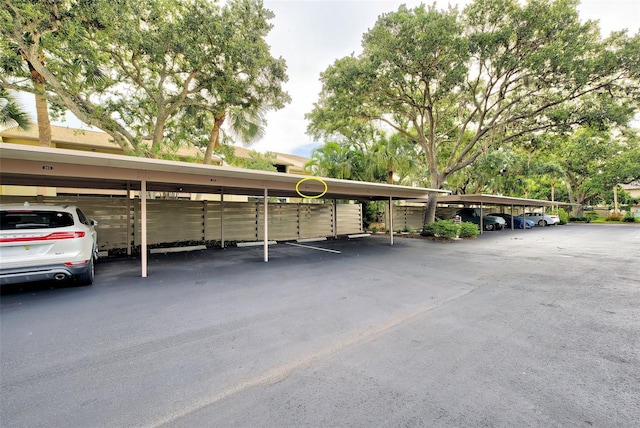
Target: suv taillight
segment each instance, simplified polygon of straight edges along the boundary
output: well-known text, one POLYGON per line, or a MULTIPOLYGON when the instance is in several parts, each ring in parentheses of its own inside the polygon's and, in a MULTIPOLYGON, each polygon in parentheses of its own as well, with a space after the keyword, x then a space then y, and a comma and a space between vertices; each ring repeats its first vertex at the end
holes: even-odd
POLYGON ((43 236, 44 240, 64 239, 68 239, 81 238, 85 236, 85 232, 81 231, 73 231, 71 232, 55 232, 44 237, 43 236))
POLYGON ((54 240, 71 239, 80 238, 84 237, 86 233, 83 231, 69 231, 67 232, 55 232, 44 236, 32 237, 6 237, 0 238, 0 242, 20 242, 43 241, 54 240))

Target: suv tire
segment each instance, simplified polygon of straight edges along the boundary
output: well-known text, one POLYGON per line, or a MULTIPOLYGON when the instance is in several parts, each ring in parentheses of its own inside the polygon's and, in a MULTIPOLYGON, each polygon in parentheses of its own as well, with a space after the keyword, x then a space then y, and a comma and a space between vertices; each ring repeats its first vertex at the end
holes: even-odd
POLYGON ((93 284, 95 276, 94 258, 92 257, 89 261, 87 265, 87 270, 83 273, 76 276, 76 286, 88 286, 93 284))

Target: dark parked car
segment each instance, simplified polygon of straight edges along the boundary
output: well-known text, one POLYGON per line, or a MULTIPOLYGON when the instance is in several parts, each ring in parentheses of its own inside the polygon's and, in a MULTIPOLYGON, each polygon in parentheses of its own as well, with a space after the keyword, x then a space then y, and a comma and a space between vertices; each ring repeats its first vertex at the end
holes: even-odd
MULTIPOLYGON (((474 223, 480 227, 480 218, 481 210, 477 208, 463 208, 455 212, 450 218, 455 218, 456 215, 459 215, 464 222, 470 222, 474 223)), ((485 230, 489 231, 494 230, 499 230, 503 229, 506 222, 502 218, 489 215, 482 215, 482 226, 485 230)))
POLYGON ((531 220, 527 219, 523 222, 522 216, 511 216, 510 214, 498 213, 490 213, 489 216, 495 216, 503 218, 506 222, 506 228, 512 228, 512 221, 513 223, 513 228, 523 229, 524 224, 528 230, 535 226, 535 222, 531 220))

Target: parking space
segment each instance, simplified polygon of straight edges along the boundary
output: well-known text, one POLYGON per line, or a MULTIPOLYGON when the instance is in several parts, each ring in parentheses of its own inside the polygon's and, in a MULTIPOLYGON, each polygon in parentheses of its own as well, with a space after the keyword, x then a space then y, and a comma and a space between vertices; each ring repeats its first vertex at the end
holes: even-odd
POLYGON ((115 259, 97 264, 95 286, 51 289, 44 287, 3 295, 0 301, 1 419, 3 427, 228 426, 634 426, 640 418, 640 331, 638 271, 640 228, 633 225, 570 225, 531 231, 509 230, 484 234, 476 240, 446 243, 398 237, 392 247, 385 236, 270 246, 270 263, 262 262, 262 246, 149 255, 150 276, 141 279, 137 259, 115 259))

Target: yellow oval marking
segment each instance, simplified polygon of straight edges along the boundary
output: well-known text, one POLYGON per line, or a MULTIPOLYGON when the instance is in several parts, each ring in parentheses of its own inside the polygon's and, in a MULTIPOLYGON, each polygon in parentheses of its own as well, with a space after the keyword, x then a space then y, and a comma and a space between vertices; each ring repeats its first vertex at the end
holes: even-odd
POLYGON ((319 198, 323 196, 327 193, 328 189, 328 186, 326 182, 320 178, 316 177, 308 177, 306 178, 300 179, 296 185, 295 189, 298 195, 299 195, 303 198, 314 199, 319 198), (306 181, 317 181, 323 184, 324 186, 324 190, 323 192, 319 194, 314 196, 310 196, 303 193, 299 190, 300 185, 306 181))

